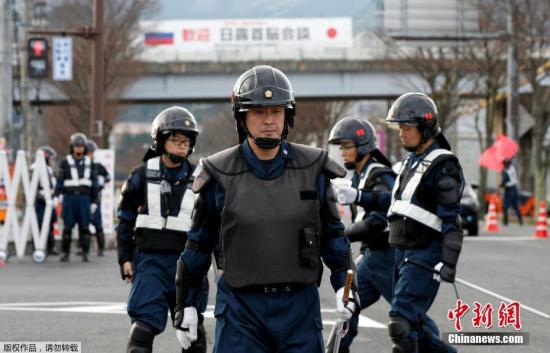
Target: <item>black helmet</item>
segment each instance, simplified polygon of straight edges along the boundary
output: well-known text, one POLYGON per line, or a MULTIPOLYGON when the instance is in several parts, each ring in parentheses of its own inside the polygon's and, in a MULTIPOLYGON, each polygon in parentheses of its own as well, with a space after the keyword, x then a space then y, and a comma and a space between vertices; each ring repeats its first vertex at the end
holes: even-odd
POLYGON ((244 140, 247 134, 241 123, 248 109, 252 107, 281 106, 285 108, 285 126, 282 135, 283 140, 288 133, 288 129, 293 127, 295 112, 295 100, 293 90, 290 82, 284 73, 278 69, 265 65, 261 66, 256 66, 248 70, 239 77, 236 82, 231 96, 232 107, 240 142, 244 140))
POLYGON ((94 141, 90 140, 86 143, 86 149, 88 153, 92 153, 96 151, 98 148, 97 144, 94 141))
POLYGON ((378 148, 377 145, 376 131, 373 125, 369 122, 358 117, 346 117, 337 122, 330 132, 328 142, 331 144, 341 144, 343 140, 352 140, 357 148, 357 161, 361 160, 365 155, 370 153, 377 161, 386 165, 390 166, 391 164, 378 148))
POLYGON ((438 122, 438 113, 437 108, 434 102, 430 97, 423 93, 415 92, 410 92, 402 95, 393 103, 386 118, 386 122, 391 123, 399 123, 417 126, 420 131, 424 133, 426 138, 437 136, 441 131, 438 122))
POLYGON ((372 124, 365 120, 357 117, 346 117, 337 122, 330 132, 328 142, 331 144, 341 144, 343 140, 352 140, 357 148, 357 153, 363 156, 371 152, 377 148, 376 139, 376 132, 372 124))
POLYGON ((88 140, 85 134, 81 133, 75 133, 70 136, 70 145, 73 146, 86 146, 88 140))
POLYGON ((155 117, 151 127, 151 135, 153 142, 151 147, 144 157, 144 161, 155 156, 162 154, 164 143, 169 136, 176 132, 181 132, 190 138, 191 142, 188 155, 192 153, 199 131, 197 127, 197 123, 195 118, 191 112, 185 108, 177 106, 173 106, 162 111, 155 117))
POLYGON ((42 151, 47 162, 48 162, 52 159, 53 159, 57 158, 57 154, 55 150, 51 147, 46 145, 38 148, 38 151, 42 151))

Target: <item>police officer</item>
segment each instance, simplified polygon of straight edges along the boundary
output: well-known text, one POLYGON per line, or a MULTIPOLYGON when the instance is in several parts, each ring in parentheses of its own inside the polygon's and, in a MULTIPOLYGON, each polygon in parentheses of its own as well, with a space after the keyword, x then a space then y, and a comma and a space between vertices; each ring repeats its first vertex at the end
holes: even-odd
POLYGON ((427 340, 434 352, 456 352, 455 348, 445 344, 435 332, 429 336, 423 326, 427 313, 435 298, 441 280, 453 283, 463 238, 459 216, 461 211, 460 200, 464 185, 462 169, 448 142, 441 132, 438 122, 439 117, 436 105, 431 98, 424 94, 413 92, 402 95, 394 102, 389 111, 385 121, 391 124, 398 124, 401 142, 404 148, 411 153, 405 156, 392 192, 361 192, 361 199, 373 209, 385 209, 389 206, 388 216, 390 231, 389 243, 396 248, 395 276, 388 329, 395 353, 418 351, 419 340, 427 340), (432 267, 434 272, 424 270, 426 266, 432 267))
MULTIPOLYGON (((175 286, 176 262, 186 243, 194 200, 194 195, 190 190, 193 180, 194 165, 189 162, 187 158, 192 153, 199 132, 195 118, 187 109, 180 107, 171 107, 160 112, 154 120, 151 129, 152 145, 144 157, 144 164, 134 169, 122 188, 118 211, 119 224, 117 228, 118 257, 122 278, 132 285, 128 301, 127 310, 132 322, 127 349, 128 353, 141 353, 152 352, 153 338, 165 329, 168 310, 173 317, 176 291, 175 286)), ((206 340, 203 334, 200 339, 183 352, 206 352, 206 340)), ((205 311, 207 294, 201 286, 199 311, 205 311)))
POLYGON ((92 170, 92 166, 90 158, 86 156, 86 147, 87 139, 85 135, 81 133, 76 133, 70 136, 70 154, 65 157, 60 163, 55 194, 56 196, 63 195, 62 202, 62 217, 64 226, 63 231, 62 244, 64 255, 59 259, 63 262, 69 261, 72 228, 78 223, 79 229, 79 242, 82 249, 82 261, 88 262, 88 255, 90 244, 89 224, 90 224, 91 213, 97 208, 97 183, 92 170))
MULTIPOLYGON (((329 138, 329 143, 339 145, 345 168, 354 171, 351 187, 341 186, 336 190, 339 202, 345 205, 351 205, 353 225, 346 229, 346 235, 351 242, 361 241, 361 255, 356 259, 357 269, 358 292, 362 310, 377 302, 381 295, 389 303, 391 302, 393 273, 395 254, 394 248, 389 245, 388 240, 389 234, 386 210, 382 212, 371 211, 361 196, 363 191, 381 191, 388 192, 392 190, 395 182, 395 174, 392 170, 390 162, 377 147, 375 128, 366 120, 355 117, 347 117, 338 122, 331 131, 329 138), (357 211, 357 206, 361 207, 362 211, 357 211)), ((348 334, 341 341, 340 352, 348 352, 353 339, 358 334, 359 311, 357 311, 350 322, 348 334)), ((425 338, 434 334, 439 335, 435 322, 426 315, 422 326, 426 333, 425 338)), ((422 352, 431 352, 430 340, 421 340, 418 349, 422 352)))
POLYGON ((105 237, 102 225, 101 210, 101 193, 106 183, 109 183, 111 179, 109 174, 105 167, 100 163, 94 162, 94 153, 98 148, 97 144, 93 141, 88 141, 86 148, 88 157, 92 160, 92 167, 95 177, 96 175, 98 186, 98 198, 97 207, 91 218, 91 222, 95 229, 95 234, 97 238, 98 248, 98 256, 103 256, 103 252, 105 248, 105 237))
POLYGON ((177 335, 183 347, 196 338, 196 293, 202 277, 207 273, 213 248, 220 242, 223 273, 218 282, 215 316, 217 320, 214 352, 323 352, 322 324, 317 283, 320 279, 322 268, 321 258, 331 270, 331 283, 336 292, 337 312, 341 320, 349 319, 355 307, 353 300, 345 307, 342 299, 346 272, 351 266, 349 243, 340 220, 330 179, 345 174, 344 170, 327 156, 326 151, 286 141, 288 130, 294 126, 295 102, 291 84, 283 72, 270 66, 256 66, 242 74, 236 82, 232 96, 232 106, 240 143, 203 160, 192 189, 198 194, 194 210, 193 222, 186 248, 179 259, 176 281, 178 286, 176 319, 177 335))
MULTIPOLYGON (((56 185, 56 179, 54 169, 54 162, 57 157, 56 151, 51 146, 41 146, 38 150, 44 154, 47 170, 49 185, 52 195, 53 196, 56 185)), ((46 197, 45 192, 40 183, 38 191, 35 201, 35 209, 39 226, 40 230, 44 220, 44 215, 46 207, 46 197)), ((60 255, 55 248, 54 233, 54 223, 58 220, 54 209, 53 209, 49 223, 49 227, 47 242, 47 254, 50 255, 60 255)), ((35 164, 31 164, 32 172, 35 168, 35 164)), ((55 208, 57 198, 54 198, 54 208, 55 208)))
MULTIPOLYGON (((382 296, 389 302, 391 297, 393 265, 395 253, 388 243, 387 219, 385 212, 372 212, 365 209, 358 210, 358 206, 362 206, 360 190, 390 191, 393 187, 395 180, 395 175, 391 169, 391 164, 376 146, 376 129, 367 121, 357 117, 346 117, 338 122, 331 130, 328 143, 340 146, 341 154, 346 169, 354 171, 351 187, 342 186, 337 188, 338 199, 341 204, 351 205, 353 224, 346 229, 346 235, 351 242, 361 242, 361 255, 356 259, 357 269, 358 292, 362 310, 375 303, 382 296)), ((341 341, 340 352, 348 352, 353 339, 358 333, 359 311, 357 311, 350 322, 348 334, 341 341)))
POLYGON ((501 185, 504 189, 504 200, 503 205, 504 221, 504 225, 508 225, 508 210, 511 206, 516 214, 520 225, 523 225, 522 216, 518 206, 519 200, 518 186, 518 181, 517 172, 515 167, 512 163, 511 159, 505 159, 503 162, 502 181, 501 185))

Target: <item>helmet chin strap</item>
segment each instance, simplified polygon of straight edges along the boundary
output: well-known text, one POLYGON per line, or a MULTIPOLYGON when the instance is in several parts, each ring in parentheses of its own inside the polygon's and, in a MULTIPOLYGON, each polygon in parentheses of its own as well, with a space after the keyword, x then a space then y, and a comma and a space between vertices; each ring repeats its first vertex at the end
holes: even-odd
POLYGON ((348 170, 354 170, 356 166, 356 162, 354 161, 352 162, 344 162, 344 167, 348 170))
POLYGON ((168 157, 172 163, 177 164, 179 164, 185 161, 186 157, 177 155, 172 153, 167 153, 168 157))
POLYGON ((256 145, 261 148, 264 149, 273 149, 277 147, 281 144, 282 138, 283 137, 276 139, 278 138, 257 137, 253 136, 246 126, 247 125, 243 123, 242 125, 247 135, 251 137, 256 145))

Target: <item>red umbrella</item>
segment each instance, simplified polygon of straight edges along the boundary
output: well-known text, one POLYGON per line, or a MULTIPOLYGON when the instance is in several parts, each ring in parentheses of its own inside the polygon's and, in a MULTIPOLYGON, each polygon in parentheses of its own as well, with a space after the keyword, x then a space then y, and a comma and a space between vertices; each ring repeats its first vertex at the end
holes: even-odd
POLYGON ((500 172, 503 168, 503 160, 512 158, 519 150, 519 146, 516 142, 504 135, 498 135, 494 144, 482 153, 479 160, 479 165, 500 172))
POLYGON ((519 145, 515 141, 504 135, 497 135, 496 142, 492 145, 497 147, 497 157, 501 160, 510 159, 517 153, 519 149, 519 145))

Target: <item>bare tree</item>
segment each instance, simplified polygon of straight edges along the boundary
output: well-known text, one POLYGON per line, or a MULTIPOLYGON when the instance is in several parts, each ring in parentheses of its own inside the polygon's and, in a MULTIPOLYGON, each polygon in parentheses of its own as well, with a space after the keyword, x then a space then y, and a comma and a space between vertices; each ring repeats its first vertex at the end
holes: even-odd
POLYGON ((238 143, 238 136, 233 116, 231 112, 226 110, 224 105, 224 109, 218 111, 214 117, 210 117, 201 121, 199 126, 200 130, 200 134, 197 140, 197 145, 193 157, 198 160, 197 158, 206 157, 238 143))
MULTIPOLYGON (((137 39, 140 32, 138 28, 140 18, 156 9, 157 2, 153 0, 118 0, 105 2, 103 66, 104 66, 104 89, 106 100, 106 106, 104 119, 103 142, 105 142, 112 128, 117 112, 116 98, 137 78, 137 57, 143 48, 137 39)), ((65 82, 54 82, 55 86, 67 97, 69 104, 65 105, 62 112, 47 113, 47 120, 52 123, 46 126, 51 140, 67 139, 67 130, 88 132, 90 124, 89 117, 90 113, 91 75, 91 42, 77 37, 73 45, 73 80, 65 82)), ((52 10, 51 22, 56 24, 57 28, 80 28, 91 25, 92 15, 92 5, 91 1, 75 0, 66 0, 52 10)))
MULTIPOLYGON (((426 45, 407 46, 387 40, 389 50, 388 55, 392 57, 396 56, 399 60, 390 60, 393 64, 407 67, 421 77, 428 87, 430 91, 431 96, 437 104, 440 118, 440 124, 443 131, 449 126, 453 125, 459 116, 459 108, 461 103, 460 94, 464 85, 466 84, 466 79, 470 69, 464 58, 464 49, 462 43, 455 43, 436 45, 432 44, 426 45)), ((421 90, 420 88, 411 83, 414 89, 421 90)))
MULTIPOLYGON (((486 37, 468 42, 464 49, 464 56, 471 66, 474 73, 474 87, 475 93, 483 97, 480 105, 485 107, 484 132, 479 128, 480 115, 476 115, 476 130, 481 153, 494 143, 493 133, 495 120, 495 113, 497 109, 497 98, 499 91, 504 85, 506 81, 506 63, 505 59, 507 44, 505 38, 486 37)), ((480 32, 490 34, 502 33, 505 29, 505 10, 497 0, 478 0, 477 4, 480 32)), ((478 195, 483 204, 487 188, 487 168, 479 167, 480 174, 478 195)))
POLYGON ((289 139, 296 142, 316 146, 320 148, 326 148, 329 134, 331 129, 337 121, 344 117, 348 113, 353 103, 352 101, 301 101, 297 103, 297 110, 294 127, 289 134, 289 139))
POLYGON ((550 99, 550 88, 541 81, 548 74, 549 68, 545 64, 549 61, 550 41, 550 3, 546 0, 524 0, 515 2, 516 13, 514 26, 518 45, 518 57, 519 69, 531 87, 531 94, 528 108, 534 120, 534 124, 531 135, 532 152, 530 162, 535 175, 535 197, 539 200, 546 200, 546 184, 550 155, 550 146, 544 146, 544 140, 550 124, 550 108, 548 103, 550 99))

